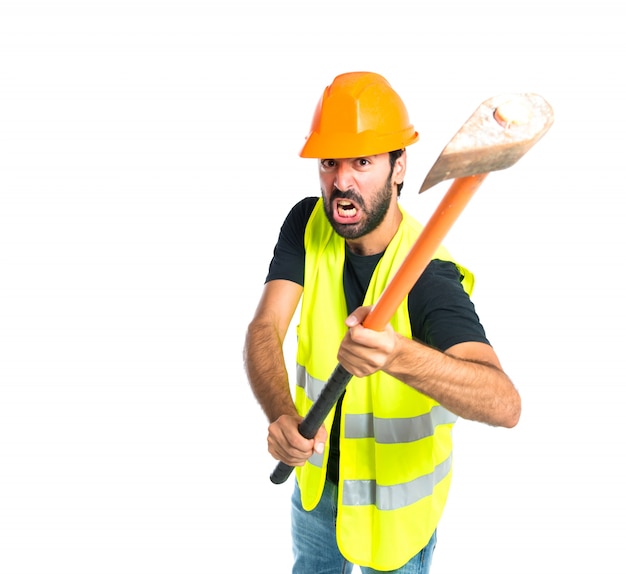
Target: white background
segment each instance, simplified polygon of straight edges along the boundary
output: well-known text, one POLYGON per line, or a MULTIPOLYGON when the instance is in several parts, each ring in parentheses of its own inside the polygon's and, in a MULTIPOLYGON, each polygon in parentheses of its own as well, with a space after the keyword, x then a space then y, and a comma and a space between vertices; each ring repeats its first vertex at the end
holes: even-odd
POLYGON ((240 359, 245 328, 255 308, 280 224, 293 202, 319 192, 314 161, 297 157, 321 91, 339 72, 369 70, 382 73, 402 96, 422 139, 409 149, 409 172, 401 201, 423 223, 447 188, 444 183, 418 197, 417 190, 440 151, 483 100, 505 92, 537 92, 553 105, 556 121, 549 133, 513 167, 489 176, 444 243, 477 277, 474 300, 491 340, 523 396, 524 410, 519 427, 506 431, 460 420, 456 428, 456 470, 432 568, 433 574, 622 573, 625 527, 623 398, 624 306, 624 41, 618 2, 498 1, 379 2, 335 0, 260 2, 119 1, 0 2, 0 574, 108 574, 287 573, 291 562, 288 505, 292 483, 276 486, 268 478, 275 463, 265 450, 266 423, 248 388, 240 359))

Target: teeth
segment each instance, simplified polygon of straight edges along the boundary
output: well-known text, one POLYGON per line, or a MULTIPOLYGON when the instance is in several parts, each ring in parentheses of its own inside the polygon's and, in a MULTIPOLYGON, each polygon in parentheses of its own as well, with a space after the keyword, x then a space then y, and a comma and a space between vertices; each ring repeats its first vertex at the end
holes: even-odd
POLYGON ((357 212, 356 207, 353 202, 347 199, 337 199, 337 209, 338 213, 343 217, 348 218, 356 216, 357 212))
POLYGON ((349 202, 346 203, 338 202, 338 211, 345 217, 352 217, 356 215, 356 208, 349 202))

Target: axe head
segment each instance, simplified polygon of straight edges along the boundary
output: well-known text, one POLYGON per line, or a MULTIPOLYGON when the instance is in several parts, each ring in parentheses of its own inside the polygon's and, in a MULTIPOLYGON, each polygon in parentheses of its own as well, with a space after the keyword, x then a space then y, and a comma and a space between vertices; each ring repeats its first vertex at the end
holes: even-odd
POLYGON ((507 168, 514 164, 548 131, 554 120, 553 109, 540 95, 529 93, 522 94, 506 94, 491 98, 482 103, 445 147, 427 175, 420 189, 420 193, 442 181, 491 172, 507 168))

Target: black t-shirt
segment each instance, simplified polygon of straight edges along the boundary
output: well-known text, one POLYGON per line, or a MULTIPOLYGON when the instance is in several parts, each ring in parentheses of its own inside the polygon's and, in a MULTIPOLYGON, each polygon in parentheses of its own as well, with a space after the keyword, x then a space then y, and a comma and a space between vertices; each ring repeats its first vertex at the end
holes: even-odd
MULTIPOLYGON (((408 294, 408 308, 413 338, 443 351, 458 343, 476 341, 489 344, 472 302, 462 286, 462 276, 454 263, 440 260, 432 260, 408 294)), ((283 223, 265 282, 278 279, 288 280, 303 285, 305 259, 304 236, 305 228, 318 198, 308 197, 297 203, 292 209, 283 223)), ((343 281, 348 313, 362 304, 372 274, 383 253, 366 256, 358 255, 346 249, 343 281)), ((338 468, 338 417, 336 416, 331 433, 328 477, 336 483, 338 468)), ((338 404, 337 414, 341 405, 341 399, 338 404)))

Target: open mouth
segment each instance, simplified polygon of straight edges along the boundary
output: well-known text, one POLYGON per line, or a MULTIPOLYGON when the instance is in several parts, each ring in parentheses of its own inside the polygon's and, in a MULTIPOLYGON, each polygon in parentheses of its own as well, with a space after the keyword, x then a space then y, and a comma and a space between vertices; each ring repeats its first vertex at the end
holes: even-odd
POLYGON ((335 202, 335 217, 337 222, 344 224, 356 223, 359 219, 359 211, 356 204, 347 199, 337 199, 335 202))

